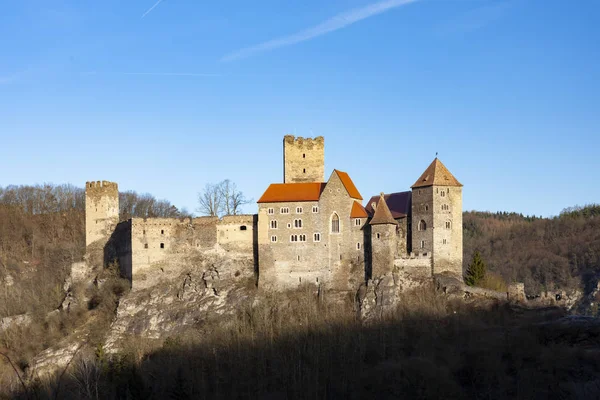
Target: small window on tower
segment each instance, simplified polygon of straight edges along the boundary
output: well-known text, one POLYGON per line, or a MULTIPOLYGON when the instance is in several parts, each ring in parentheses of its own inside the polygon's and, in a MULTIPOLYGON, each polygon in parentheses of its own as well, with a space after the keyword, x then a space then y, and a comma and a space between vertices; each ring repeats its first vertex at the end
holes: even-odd
POLYGON ((161 235, 164 235, 164 230, 161 230, 161 235))
POLYGON ((304 173, 306 173, 306 169, 304 167, 303 172, 304 173))
POLYGON ((163 249, 165 248, 165 244, 164 243, 160 243, 160 248, 163 249))
POLYGON ((147 247, 149 247, 147 243, 145 245, 144 243, 144 248, 147 249, 149 248, 147 247))
POLYGON ((306 153, 303 153, 303 157, 304 159, 306 155, 304 154, 306 153))

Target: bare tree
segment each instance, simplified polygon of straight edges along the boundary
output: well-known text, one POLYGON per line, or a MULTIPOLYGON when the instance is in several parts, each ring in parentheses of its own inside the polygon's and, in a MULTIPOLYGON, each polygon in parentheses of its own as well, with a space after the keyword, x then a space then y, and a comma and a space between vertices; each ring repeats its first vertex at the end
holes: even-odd
POLYGON ((206 184, 204 191, 198 194, 198 200, 199 206, 197 209, 198 212, 204 215, 213 216, 219 216, 222 211, 222 203, 221 192, 219 184, 206 184))
POLYGON ((252 200, 246 198, 242 192, 238 190, 236 184, 227 179, 216 184, 207 184, 203 192, 198 194, 199 206, 197 211, 205 215, 215 216, 232 215, 238 215, 241 211, 242 206, 251 202, 252 200))
POLYGON ((227 179, 220 183, 219 186, 221 187, 222 197, 225 213, 225 215, 238 215, 241 211, 241 207, 246 204, 249 204, 252 200, 246 198, 242 192, 238 190, 236 184, 227 179))

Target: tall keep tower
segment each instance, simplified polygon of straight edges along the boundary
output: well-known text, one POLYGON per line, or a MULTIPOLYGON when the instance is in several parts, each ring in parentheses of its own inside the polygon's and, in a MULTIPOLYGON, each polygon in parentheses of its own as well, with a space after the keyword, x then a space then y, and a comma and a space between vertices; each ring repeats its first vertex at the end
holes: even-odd
POLYGON ((313 139, 311 138, 294 137, 293 135, 286 135, 284 138, 284 183, 317 182, 325 182, 324 169, 324 138, 320 136, 313 139))
POLYGON ((104 181, 94 181, 90 182, 86 182, 85 200, 86 208, 86 246, 101 239, 108 240, 119 220, 119 199, 118 186, 116 183, 104 181))
POLYGON ((446 271, 462 276, 463 243, 462 220, 462 185, 449 171, 437 157, 434 160, 412 187, 412 252, 423 255, 427 254, 432 256, 433 273, 437 274, 446 271))

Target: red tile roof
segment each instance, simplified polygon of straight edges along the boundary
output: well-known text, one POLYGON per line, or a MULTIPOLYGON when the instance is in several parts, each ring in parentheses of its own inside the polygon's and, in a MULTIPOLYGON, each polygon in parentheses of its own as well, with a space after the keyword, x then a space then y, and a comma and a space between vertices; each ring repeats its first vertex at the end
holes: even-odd
POLYGON ((362 200, 364 200, 363 199, 353 182, 347 173, 338 170, 334 170, 334 171, 338 176, 342 182, 348 193, 350 197, 355 199, 362 200))
POLYGON ((350 217, 353 218, 367 218, 368 214, 364 207, 358 202, 354 201, 351 211, 350 217))
POLYGON ((323 190, 326 184, 315 182, 313 183, 295 183, 273 184, 270 185, 258 201, 258 203, 283 202, 304 201, 318 201, 323 190))

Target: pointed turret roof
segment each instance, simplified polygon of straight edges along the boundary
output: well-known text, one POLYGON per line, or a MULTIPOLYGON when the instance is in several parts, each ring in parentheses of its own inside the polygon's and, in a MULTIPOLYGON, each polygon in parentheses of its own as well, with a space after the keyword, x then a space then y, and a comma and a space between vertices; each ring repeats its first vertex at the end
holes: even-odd
POLYGON ((436 157, 426 170, 411 188, 425 187, 434 185, 447 186, 463 186, 450 172, 438 158, 436 157))
POLYGON ((373 217, 370 222, 371 225, 384 224, 392 224, 397 225, 397 223, 393 217, 390 211, 384 198, 384 194, 383 191, 380 195, 380 199, 378 203, 373 217))

